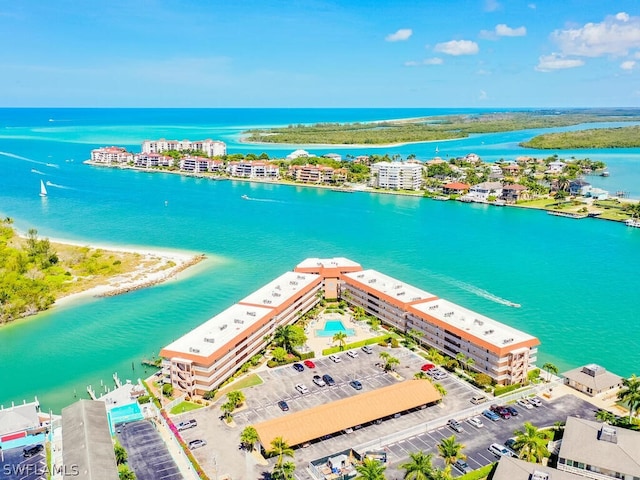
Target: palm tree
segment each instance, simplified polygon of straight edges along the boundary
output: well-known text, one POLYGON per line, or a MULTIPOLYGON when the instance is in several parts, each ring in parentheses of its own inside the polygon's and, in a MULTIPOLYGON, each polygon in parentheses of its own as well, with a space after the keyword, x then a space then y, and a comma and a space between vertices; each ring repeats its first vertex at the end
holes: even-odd
POLYGON ((407 463, 400 465, 400 469, 406 470, 403 479, 408 480, 431 480, 434 470, 434 468, 432 464, 433 454, 429 453, 425 453, 422 451, 418 451, 409 454, 411 461, 407 463))
POLYGON ((280 465, 275 465, 270 477, 274 480, 294 480, 293 474, 296 468, 295 463, 291 462, 285 462, 280 465))
POLYGON ((240 440, 242 444, 248 451, 252 451, 255 443, 259 440, 257 430, 252 426, 247 426, 242 432, 240 436, 240 440))
POLYGON ((596 412, 595 417, 597 420, 614 425, 617 419, 616 415, 609 411, 602 409, 601 409, 596 412))
POLYGON ((437 364, 441 364, 444 359, 442 355, 436 348, 432 347, 428 350, 427 354, 428 358, 437 364))
POLYGON ((228 402, 234 405, 234 409, 239 407, 243 404, 245 400, 245 396, 244 393, 238 390, 234 390, 227 393, 227 398, 228 402))
POLYGON ((345 332, 341 331, 334 334, 332 341, 338 343, 340 347, 341 352, 342 351, 346 345, 346 343, 345 339, 347 338, 347 334, 345 332))
POLYGON ((463 369, 464 371, 464 367, 467 357, 461 352, 457 354, 455 358, 463 369))
POLYGON ((465 459, 466 455, 462 454, 463 445, 457 442, 455 437, 453 434, 451 437, 442 439, 438 446, 439 455, 444 459, 446 465, 452 465, 456 460, 461 459, 465 459))
POLYGON ((400 364, 400 360, 397 358, 390 355, 389 354, 385 361, 384 369, 385 373, 390 371, 395 370, 395 367, 400 364))
POLYGON ((306 340, 306 336, 303 329, 295 325, 288 325, 284 326, 280 325, 274 330, 273 343, 277 346, 283 347, 288 353, 293 353, 296 346, 303 345, 306 340))
POLYGON ((414 374, 414 379, 427 379, 428 377, 426 373, 427 372, 421 371, 418 372, 414 374))
POLYGON ((443 385, 439 383, 433 383, 433 385, 438 392, 443 398, 447 393, 447 392, 443 385))
POLYGON ((269 453, 271 455, 277 455, 278 459, 275 466, 282 466, 283 460, 285 456, 293 458, 294 454, 293 450, 284 439, 283 437, 277 437, 272 440, 271 445, 272 448, 269 453))
POLYGON ((451 472, 451 468, 452 467, 448 466, 444 469, 435 469, 431 475, 430 480, 452 480, 451 472))
POLYGON ((385 480, 384 473, 387 467, 383 465, 377 460, 372 458, 365 458, 361 465, 357 465, 356 468, 358 475, 355 479, 370 480, 385 480))
POLYGON ((227 403, 222 404, 220 408, 223 413, 223 419, 229 423, 230 423, 233 417, 232 413, 235 409, 235 408, 234 404, 229 401, 225 402, 227 403))
POLYGON ((516 437, 514 445, 514 448, 519 451, 519 458, 534 463, 540 463, 544 457, 549 456, 549 452, 546 447, 547 440, 543 432, 529 422, 524 423, 525 430, 516 430, 514 433, 516 437))
POLYGON ((471 371, 471 368, 474 364, 475 366, 475 361, 473 358, 469 357, 468 357, 465 359, 465 363, 468 370, 471 371))
POLYGON ((117 440, 114 446, 114 449, 116 460, 117 465, 121 465, 126 463, 128 458, 128 455, 126 450, 117 440))
POLYGON ((280 363, 284 362, 285 359, 287 355, 287 351, 283 348, 281 347, 277 347, 273 349, 271 353, 273 358, 276 362, 280 363))
POLYGON ((633 374, 629 379, 623 379, 623 388, 618 392, 617 397, 619 400, 627 403, 629 407, 629 420, 630 424, 635 411, 640 407, 640 378, 633 374))
POLYGON ((557 375, 558 371, 558 367, 556 366, 552 363, 548 362, 549 363, 545 363, 542 367, 542 369, 546 371, 548 374, 547 382, 551 382, 551 375, 557 375))
POLYGON ((118 468, 118 472, 119 480, 136 480, 136 476, 135 474, 127 465, 121 464, 118 468))

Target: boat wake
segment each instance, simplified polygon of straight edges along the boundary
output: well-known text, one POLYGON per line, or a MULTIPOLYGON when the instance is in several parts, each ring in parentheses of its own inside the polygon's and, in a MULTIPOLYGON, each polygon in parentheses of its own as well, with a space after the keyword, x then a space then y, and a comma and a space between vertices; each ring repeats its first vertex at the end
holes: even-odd
POLYGON ((249 197, 247 195, 243 195, 241 198, 245 200, 260 202, 273 203, 285 203, 284 201, 272 199, 265 199, 249 197))
POLYGON ((45 175, 45 173, 40 171, 36 169, 31 169, 31 173, 35 173, 41 175, 45 175))
POLYGON ((51 163, 46 163, 45 165, 48 167, 56 168, 60 168, 59 165, 51 163))
POLYGON ((17 155, 8 152, 4 152, 0 151, 0 155, 28 162, 33 163, 40 165, 48 165, 44 162, 41 162, 17 155))
POLYGON ((62 189, 71 189, 71 187, 69 187, 53 183, 47 180, 46 185, 47 186, 62 189))
POLYGON ((468 292, 496 303, 515 308, 519 308, 522 306, 518 303, 516 303, 498 296, 479 287, 469 284, 465 282, 442 275, 437 276, 446 283, 457 287, 468 292))

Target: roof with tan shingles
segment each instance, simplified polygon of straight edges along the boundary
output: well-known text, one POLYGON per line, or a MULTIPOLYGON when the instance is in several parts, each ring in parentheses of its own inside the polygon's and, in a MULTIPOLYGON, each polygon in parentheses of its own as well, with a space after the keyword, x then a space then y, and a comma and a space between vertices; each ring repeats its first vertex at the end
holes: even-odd
POLYGON ((269 449, 273 438, 282 437, 291 447, 352 427, 440 400, 441 396, 429 380, 408 380, 390 386, 358 394, 354 396, 294 413, 285 413, 279 417, 254 425, 263 447, 269 449))

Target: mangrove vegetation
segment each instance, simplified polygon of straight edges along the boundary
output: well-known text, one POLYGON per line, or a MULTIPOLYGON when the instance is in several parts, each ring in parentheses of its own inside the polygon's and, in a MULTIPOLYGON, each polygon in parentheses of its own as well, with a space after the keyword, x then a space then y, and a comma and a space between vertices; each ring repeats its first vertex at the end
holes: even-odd
POLYGON ((539 149, 552 149, 556 150, 569 149, 593 149, 616 148, 629 148, 640 147, 640 126, 628 126, 630 127, 606 128, 601 128, 567 132, 551 133, 537 136, 528 141, 520 143, 520 146, 525 147, 539 149))

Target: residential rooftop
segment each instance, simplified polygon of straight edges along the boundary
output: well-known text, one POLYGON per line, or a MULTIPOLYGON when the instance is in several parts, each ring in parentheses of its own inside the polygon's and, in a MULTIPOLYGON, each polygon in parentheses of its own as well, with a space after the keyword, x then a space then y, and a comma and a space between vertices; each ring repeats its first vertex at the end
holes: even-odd
POLYGON ((357 282, 363 284, 363 286, 372 288, 403 303, 408 303, 423 300, 436 298, 436 295, 401 281, 372 269, 369 269, 345 274, 344 276, 357 282))
POLYGON ((184 335, 164 348, 160 355, 167 357, 179 356, 181 353, 205 358, 211 355, 236 336, 273 313, 273 309, 271 308, 248 305, 235 304, 184 335), (173 352, 171 355, 165 352, 173 352))
POLYGON ((238 303, 248 305, 264 306, 270 308, 278 308, 293 296, 297 292, 315 283, 320 279, 319 275, 315 274, 296 272, 287 272, 262 287, 246 297, 238 303))
POLYGON ((514 345, 525 342, 529 343, 533 341, 538 342, 536 338, 526 333, 444 299, 439 298, 434 300, 412 304, 412 308, 417 310, 425 316, 430 317, 457 329, 499 348, 510 348, 514 345))
POLYGON ((332 258, 308 258, 303 261, 296 266, 296 269, 301 269, 318 267, 331 268, 341 268, 348 267, 346 268, 360 267, 360 264, 344 257, 336 257, 332 258))

